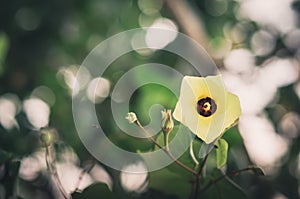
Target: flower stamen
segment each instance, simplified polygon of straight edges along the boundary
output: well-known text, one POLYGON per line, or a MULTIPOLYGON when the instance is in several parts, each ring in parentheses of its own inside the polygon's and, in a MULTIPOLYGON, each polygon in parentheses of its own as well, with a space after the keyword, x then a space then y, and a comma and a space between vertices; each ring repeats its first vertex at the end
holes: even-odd
POLYGON ((217 106, 214 100, 209 97, 204 98, 200 99, 197 103, 197 111, 201 116, 208 117, 212 115, 216 111, 217 107, 217 106))

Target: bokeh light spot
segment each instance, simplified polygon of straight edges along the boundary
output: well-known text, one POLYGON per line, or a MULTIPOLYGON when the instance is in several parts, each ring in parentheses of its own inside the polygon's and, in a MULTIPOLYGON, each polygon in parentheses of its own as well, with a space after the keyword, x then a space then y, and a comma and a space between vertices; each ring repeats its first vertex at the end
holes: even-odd
POLYGON ((105 98, 109 96, 110 90, 110 84, 109 80, 108 80, 104 78, 100 77, 92 80, 91 81, 88 85, 87 92, 87 97, 94 103, 98 103, 102 102, 105 98))

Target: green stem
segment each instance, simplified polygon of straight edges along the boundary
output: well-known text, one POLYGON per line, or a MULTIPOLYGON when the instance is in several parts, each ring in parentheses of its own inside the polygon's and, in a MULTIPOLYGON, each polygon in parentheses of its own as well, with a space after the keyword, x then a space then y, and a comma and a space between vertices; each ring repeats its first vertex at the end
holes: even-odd
POLYGON ((200 166, 200 168, 196 175, 195 174, 195 179, 194 186, 193 197, 191 197, 195 199, 200 198, 200 178, 204 169, 204 167, 207 161, 209 153, 207 153, 204 158, 200 166))
POLYGON ((184 164, 175 158, 169 150, 168 147, 164 147, 162 146, 158 143, 156 141, 148 131, 143 127, 139 121, 140 120, 136 120, 136 122, 135 122, 144 132, 148 137, 156 146, 162 150, 177 164, 189 172, 195 175, 197 175, 197 172, 194 170, 188 167, 184 164))
POLYGON ((194 170, 195 169, 196 171, 197 167, 198 169, 199 163, 195 156, 193 148, 193 140, 191 140, 190 145, 190 155, 195 164, 194 170))
POLYGON ((169 133, 164 133, 164 141, 166 150, 170 151, 169 150, 169 133))
POLYGON ((199 176, 198 177, 202 174, 203 171, 209 155, 209 153, 207 153, 204 158, 201 165, 199 170, 198 173, 199 176))

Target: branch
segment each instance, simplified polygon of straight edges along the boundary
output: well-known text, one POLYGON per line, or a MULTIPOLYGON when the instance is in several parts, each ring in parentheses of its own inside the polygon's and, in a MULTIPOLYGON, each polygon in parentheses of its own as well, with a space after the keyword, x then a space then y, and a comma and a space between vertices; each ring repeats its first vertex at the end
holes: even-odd
POLYGON ((207 191, 211 186, 217 183, 223 179, 230 176, 235 176, 242 172, 252 170, 254 169, 250 167, 251 168, 246 168, 238 170, 233 171, 229 173, 223 175, 213 180, 212 180, 201 190, 199 191, 203 192, 207 191))
POLYGON ((204 158, 201 165, 199 170, 198 173, 198 177, 202 174, 203 170, 209 155, 209 153, 207 153, 204 158))
POLYGON ((188 3, 184 0, 166 0, 166 3, 169 8, 172 12, 186 34, 191 37, 204 47, 205 49, 209 49, 207 47, 207 43, 206 34, 203 27, 201 20, 196 14, 188 3))
POLYGON ((96 163, 94 159, 93 159, 91 163, 89 164, 91 165, 87 165, 81 172, 78 178, 78 179, 77 183, 75 187, 76 187, 73 192, 78 192, 79 190, 79 186, 85 174, 87 173, 87 174, 92 170, 96 163))
POLYGON ((199 198, 199 191, 200 186, 199 182, 200 184, 199 180, 200 182, 200 177, 202 173, 208 158, 209 154, 210 153, 207 153, 204 158, 201 164, 200 168, 195 177, 194 191, 193 194, 194 194, 193 197, 194 199, 199 198))
POLYGON ((149 136, 148 138, 159 148, 165 152, 174 162, 186 170, 195 175, 197 175, 197 172, 194 170, 188 167, 184 164, 175 158, 172 154, 168 149, 169 148, 165 148, 158 143, 152 136, 141 124, 139 121, 140 120, 136 120, 135 122, 144 132, 147 136, 149 136))
POLYGON ((50 173, 52 176, 54 180, 54 182, 58 189, 61 193, 63 195, 64 199, 70 199, 69 195, 68 195, 63 187, 58 175, 55 161, 54 156, 54 154, 50 147, 54 147, 51 145, 47 146, 46 147, 46 155, 45 155, 47 167, 49 169, 50 173))

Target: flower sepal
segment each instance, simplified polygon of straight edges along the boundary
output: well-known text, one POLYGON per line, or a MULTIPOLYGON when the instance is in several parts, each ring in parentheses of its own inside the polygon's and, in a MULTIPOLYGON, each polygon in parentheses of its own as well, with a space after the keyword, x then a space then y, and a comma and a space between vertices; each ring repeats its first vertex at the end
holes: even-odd
POLYGON ((160 113, 162 113, 162 125, 161 125, 163 133, 165 134, 169 134, 173 129, 174 127, 174 123, 172 117, 172 112, 169 108, 168 110, 164 110, 160 113))

